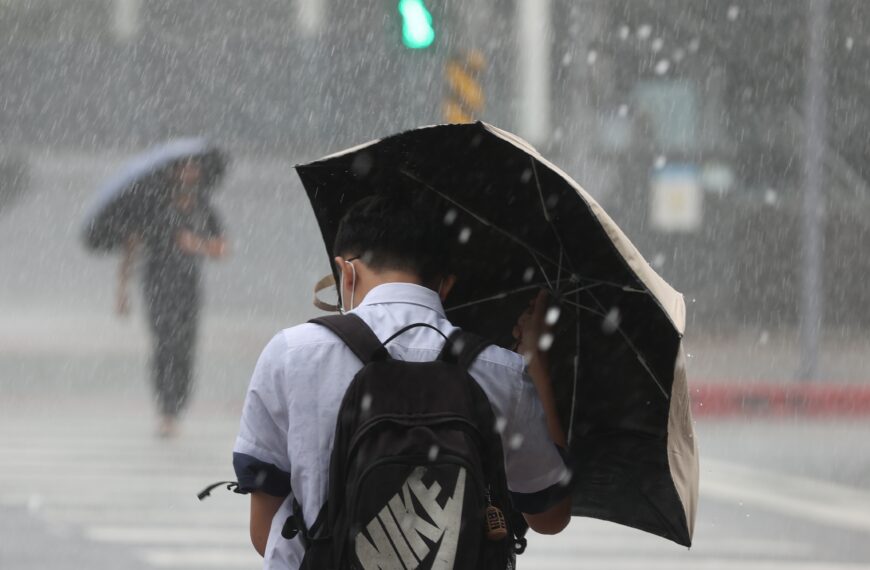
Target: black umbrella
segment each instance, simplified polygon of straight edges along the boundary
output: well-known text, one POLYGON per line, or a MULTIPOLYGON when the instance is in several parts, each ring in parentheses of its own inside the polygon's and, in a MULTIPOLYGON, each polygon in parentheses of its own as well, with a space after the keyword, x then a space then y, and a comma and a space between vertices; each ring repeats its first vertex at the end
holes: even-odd
POLYGON ((508 348, 513 342, 511 332, 519 314, 541 287, 551 291, 559 314, 550 351, 551 368, 560 414, 577 467, 573 514, 614 521, 659 535, 686 546, 691 543, 698 488, 698 467, 681 346, 685 309, 682 297, 654 272, 612 220, 580 186, 516 136, 483 123, 425 127, 375 141, 296 168, 311 201, 330 259, 338 223, 347 208, 363 197, 380 192, 410 193, 443 216, 444 222, 454 229, 457 282, 445 306, 450 320, 465 329, 486 335, 508 348))
POLYGON ((168 177, 171 168, 185 160, 198 160, 202 167, 201 190, 215 185, 223 175, 226 167, 226 157, 204 137, 177 139, 164 143, 130 159, 98 192, 85 217, 84 228, 84 241, 89 248, 97 250, 111 250, 122 244, 133 228, 137 228, 159 213, 159 209, 166 204, 166 189, 172 184, 168 177))

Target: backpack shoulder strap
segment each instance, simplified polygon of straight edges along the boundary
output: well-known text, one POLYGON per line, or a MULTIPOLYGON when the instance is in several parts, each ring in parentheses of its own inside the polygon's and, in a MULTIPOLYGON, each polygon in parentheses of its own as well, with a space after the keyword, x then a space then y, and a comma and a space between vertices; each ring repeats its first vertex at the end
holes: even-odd
POLYGON ((389 354, 384 346, 368 325, 359 317, 353 314, 335 315, 316 318, 308 322, 326 327, 344 342, 364 364, 379 360, 385 360, 389 358, 389 354))
POLYGON ((459 364, 463 369, 468 370, 474 361, 484 349, 493 343, 485 338, 474 334, 457 329, 450 336, 439 356, 439 360, 455 363, 459 364))

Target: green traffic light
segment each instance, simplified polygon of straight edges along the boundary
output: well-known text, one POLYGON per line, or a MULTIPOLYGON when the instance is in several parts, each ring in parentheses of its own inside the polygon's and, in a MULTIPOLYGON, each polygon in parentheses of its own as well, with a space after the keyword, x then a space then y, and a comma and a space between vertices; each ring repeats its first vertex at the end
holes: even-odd
POLYGON ((405 46, 412 49, 420 49, 428 47, 432 44, 435 38, 435 31, 432 25, 432 18, 431 14, 426 7, 423 0, 399 0, 398 9, 403 18, 402 29, 402 41, 405 46))

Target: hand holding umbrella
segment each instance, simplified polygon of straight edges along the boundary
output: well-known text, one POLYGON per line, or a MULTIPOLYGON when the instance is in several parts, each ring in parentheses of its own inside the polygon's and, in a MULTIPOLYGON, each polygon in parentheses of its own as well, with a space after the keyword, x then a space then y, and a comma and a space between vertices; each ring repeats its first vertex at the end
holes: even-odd
POLYGON ((517 341, 515 350, 521 354, 527 362, 528 372, 534 383, 545 412, 550 436, 556 444, 564 448, 568 444, 559 416, 554 392, 551 380, 548 352, 552 340, 551 329, 552 322, 547 322, 549 295, 546 290, 541 290, 529 303, 528 307, 520 316, 513 330, 513 334, 517 341))

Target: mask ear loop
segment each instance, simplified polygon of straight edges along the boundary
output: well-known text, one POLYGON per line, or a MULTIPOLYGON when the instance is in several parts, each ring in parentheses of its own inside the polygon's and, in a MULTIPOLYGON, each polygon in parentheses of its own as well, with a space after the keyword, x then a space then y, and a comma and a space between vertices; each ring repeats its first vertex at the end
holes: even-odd
POLYGON ((352 284, 350 302, 350 308, 345 311, 342 303, 340 309, 340 313, 343 314, 354 309, 355 286, 356 276, 355 268, 352 262, 355 258, 344 262, 350 266, 352 271, 352 284))

